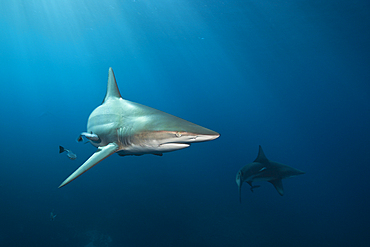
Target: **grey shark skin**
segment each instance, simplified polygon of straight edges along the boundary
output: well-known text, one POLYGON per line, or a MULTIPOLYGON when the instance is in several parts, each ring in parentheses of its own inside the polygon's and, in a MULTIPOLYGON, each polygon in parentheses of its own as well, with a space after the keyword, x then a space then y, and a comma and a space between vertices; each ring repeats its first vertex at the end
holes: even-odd
POLYGON ((166 152, 169 152, 189 147, 191 143, 207 141, 218 138, 220 134, 209 129, 205 128, 159 110, 126 100, 122 98, 118 88, 112 68, 109 68, 107 90, 103 103, 99 106, 90 114, 87 125, 87 132, 83 132, 77 140, 82 142, 82 136, 88 139, 98 150, 61 184, 59 188, 69 183, 104 159, 117 152, 121 156, 150 154, 161 155, 166 152))
POLYGON ((267 181, 273 184, 279 194, 283 196, 284 192, 283 188, 282 179, 292 177, 306 173, 299 170, 283 164, 269 160, 266 157, 263 151, 261 146, 259 146, 259 152, 257 157, 253 162, 248 164, 239 170, 236 177, 236 182, 238 186, 239 190, 239 199, 241 203, 241 187, 244 182, 248 183, 251 187, 251 192, 255 188, 258 186, 252 186, 252 182, 259 181, 267 181))

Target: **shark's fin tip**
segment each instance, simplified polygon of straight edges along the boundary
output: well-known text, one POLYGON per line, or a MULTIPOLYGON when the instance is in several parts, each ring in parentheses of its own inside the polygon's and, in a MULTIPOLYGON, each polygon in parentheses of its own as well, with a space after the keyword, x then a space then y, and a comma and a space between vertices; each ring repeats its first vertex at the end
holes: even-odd
POLYGON ((99 147, 97 151, 75 171, 66 179, 64 181, 59 187, 59 188, 69 183, 90 169, 101 161, 114 153, 118 150, 118 145, 115 143, 111 143, 107 145, 102 147, 99 147))
POLYGON ((258 162, 264 164, 262 163, 267 163, 269 162, 267 158, 264 153, 262 148, 260 144, 259 146, 259 150, 257 158, 253 161, 256 162, 258 162))
POLYGON ((269 181, 276 189, 278 193, 282 196, 284 195, 284 191, 282 181, 282 179, 275 179, 270 181, 269 181))
POLYGON ((107 90, 106 94, 104 98, 103 103, 109 99, 110 98, 121 98, 121 95, 118 88, 115 77, 112 67, 109 67, 108 77, 107 90))

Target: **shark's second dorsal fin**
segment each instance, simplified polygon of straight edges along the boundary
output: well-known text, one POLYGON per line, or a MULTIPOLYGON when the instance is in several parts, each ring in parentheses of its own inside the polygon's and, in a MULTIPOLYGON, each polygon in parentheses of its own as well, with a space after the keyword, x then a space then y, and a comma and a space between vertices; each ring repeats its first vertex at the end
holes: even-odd
POLYGON ((254 162, 258 162, 264 164, 269 163, 269 161, 265 155, 262 149, 261 145, 259 145, 259 150, 257 158, 254 161, 254 162))
POLYGON ((108 99, 113 97, 116 98, 121 98, 121 95, 118 88, 114 74, 113 70, 110 66, 108 76, 107 91, 105 97, 103 101, 103 103, 108 100, 108 99))

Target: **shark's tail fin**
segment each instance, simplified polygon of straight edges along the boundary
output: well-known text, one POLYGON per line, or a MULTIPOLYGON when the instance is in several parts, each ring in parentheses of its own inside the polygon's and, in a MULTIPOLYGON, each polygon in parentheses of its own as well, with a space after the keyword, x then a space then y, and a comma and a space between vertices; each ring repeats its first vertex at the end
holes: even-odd
POLYGON ((61 146, 59 146, 59 153, 61 153, 65 151, 65 149, 61 146))

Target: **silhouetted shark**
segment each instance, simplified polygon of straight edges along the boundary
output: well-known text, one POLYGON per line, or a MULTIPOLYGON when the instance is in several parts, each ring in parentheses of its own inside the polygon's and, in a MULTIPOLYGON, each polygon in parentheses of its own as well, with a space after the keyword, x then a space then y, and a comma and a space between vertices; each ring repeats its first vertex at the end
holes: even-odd
POLYGON ((284 194, 282 179, 292 177, 306 173, 299 170, 283 164, 269 160, 266 157, 260 145, 259 147, 259 152, 257 157, 254 162, 246 165, 238 171, 236 178, 236 182, 238 186, 239 190, 239 198, 241 203, 241 188, 243 182, 246 182, 251 186, 251 190, 253 193, 253 189, 260 186, 252 186, 252 182, 257 181, 267 181, 274 185, 276 189, 281 196, 284 194))
POLYGON ((123 99, 119 91, 112 68, 109 68, 107 91, 103 103, 94 110, 89 117, 87 125, 87 132, 82 132, 77 141, 81 141, 83 136, 99 149, 83 164, 62 183, 59 188, 69 183, 104 159, 116 152, 121 156, 150 154, 161 155, 166 152, 169 152, 189 147, 191 143, 213 140, 219 137, 219 133, 200 126, 164 112, 136 103, 123 99))

